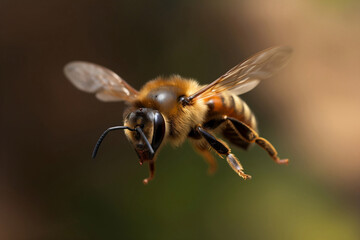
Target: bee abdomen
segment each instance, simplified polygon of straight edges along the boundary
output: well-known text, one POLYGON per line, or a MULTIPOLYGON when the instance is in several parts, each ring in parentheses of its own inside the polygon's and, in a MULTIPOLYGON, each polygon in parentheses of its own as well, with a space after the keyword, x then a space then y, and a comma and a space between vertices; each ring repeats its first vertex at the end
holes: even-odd
MULTIPOLYGON (((246 124, 257 132, 257 124, 255 116, 245 102, 237 96, 228 94, 222 94, 217 96, 212 97, 205 102, 209 108, 208 120, 226 115, 226 116, 234 118, 246 124)), ((234 130, 230 125, 226 124, 220 125, 223 136, 226 138, 232 143, 246 150, 250 144, 244 141, 234 130)))
POLYGON ((228 94, 223 94, 216 96, 212 97, 205 102, 209 108, 209 118, 226 115, 226 116, 234 118, 246 124, 255 130, 257 130, 257 124, 256 119, 254 115, 246 103, 241 99, 237 96, 228 94))

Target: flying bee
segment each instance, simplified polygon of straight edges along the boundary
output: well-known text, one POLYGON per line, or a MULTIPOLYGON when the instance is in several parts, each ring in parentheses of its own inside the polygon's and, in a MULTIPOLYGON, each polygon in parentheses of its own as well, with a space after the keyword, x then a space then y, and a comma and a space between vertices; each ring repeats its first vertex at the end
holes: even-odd
POLYGON ((150 173, 149 177, 143 180, 146 185, 154 176, 156 156, 166 141, 176 146, 181 145, 188 137, 194 147, 205 159, 209 164, 209 171, 213 173, 216 168, 216 161, 210 152, 211 148, 221 157, 225 157, 231 168, 244 180, 252 177, 246 174, 240 162, 232 153, 228 145, 213 134, 220 134, 234 145, 246 150, 253 142, 265 150, 277 164, 287 164, 289 159, 280 159, 275 149, 269 141, 259 136, 257 129, 257 122, 254 115, 246 103, 238 96, 251 90, 258 85, 261 80, 269 78, 285 65, 291 53, 291 49, 287 47, 273 47, 258 53, 247 60, 237 65, 208 85, 200 86, 195 80, 183 78, 175 74, 167 78, 159 77, 146 83, 139 92, 134 89, 118 75, 107 68, 91 63, 80 61, 69 62, 64 69, 65 75, 77 88, 83 91, 96 94, 97 98, 102 101, 125 101, 129 106, 124 113, 124 125, 108 128, 100 137, 94 149, 92 157, 95 158, 100 145, 107 133, 114 130, 125 130, 126 137, 130 141, 138 156, 141 164, 148 161, 150 173))

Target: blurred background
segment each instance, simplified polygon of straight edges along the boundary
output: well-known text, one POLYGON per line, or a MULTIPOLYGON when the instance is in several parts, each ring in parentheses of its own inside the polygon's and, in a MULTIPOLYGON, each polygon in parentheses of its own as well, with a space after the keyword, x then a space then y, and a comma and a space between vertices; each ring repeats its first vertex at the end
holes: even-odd
POLYGON ((360 3, 354 0, 226 1, 182 1, 78 0, 28 1, 0 0, 0 119, 1 123, 0 168, 0 239, 360 239, 360 151, 359 147, 360 87, 360 3), (141 180, 149 175, 147 165, 141 167, 134 151, 121 132, 113 133, 106 138, 95 161, 90 158, 93 147, 102 131, 111 126, 122 124, 123 103, 103 103, 91 95, 78 91, 65 78, 62 71, 64 65, 71 60, 86 60, 106 66, 116 72, 138 90, 147 81, 157 76, 175 73, 196 79, 203 84, 210 82, 244 59, 259 51, 275 45, 289 45, 295 50, 290 64, 279 74, 243 96, 258 118, 261 135, 273 143, 282 158, 291 159, 289 166, 276 165, 262 149, 255 147, 246 152, 233 147, 233 151, 240 159, 247 173, 253 176, 252 180, 244 181, 237 176, 223 159, 218 159, 218 172, 213 176, 207 176, 207 163, 186 143, 177 150, 167 145, 161 152, 157 162, 155 179, 146 187, 141 180))

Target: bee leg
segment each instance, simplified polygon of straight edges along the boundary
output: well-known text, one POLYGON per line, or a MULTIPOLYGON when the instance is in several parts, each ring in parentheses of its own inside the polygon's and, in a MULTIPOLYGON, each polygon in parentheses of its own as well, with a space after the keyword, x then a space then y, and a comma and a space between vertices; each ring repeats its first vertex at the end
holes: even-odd
POLYGON ((217 168, 217 164, 216 160, 213 156, 209 151, 210 150, 207 143, 203 140, 199 140, 193 143, 194 148, 198 153, 202 155, 205 160, 208 164, 209 166, 208 170, 208 174, 212 175, 213 174, 215 173, 217 168))
POLYGON ((149 169, 150 173, 149 177, 144 179, 143 182, 145 185, 149 183, 149 181, 153 179, 155 170, 155 162, 156 161, 153 160, 149 161, 149 169))
POLYGON ((201 127, 199 126, 198 125, 197 130, 201 135, 216 152, 222 157, 222 155, 226 156, 226 159, 231 168, 241 177, 246 180, 246 179, 251 178, 251 176, 244 173, 243 168, 241 164, 237 158, 232 154, 230 149, 225 143, 220 140, 216 139, 216 137, 209 133, 201 127))
POLYGON ((264 149, 271 157, 276 163, 281 164, 286 164, 290 161, 287 159, 280 159, 276 150, 270 142, 264 138, 258 136, 258 135, 255 130, 254 130, 245 124, 233 118, 227 117, 226 118, 226 119, 239 134, 244 140, 250 143, 255 143, 264 149))

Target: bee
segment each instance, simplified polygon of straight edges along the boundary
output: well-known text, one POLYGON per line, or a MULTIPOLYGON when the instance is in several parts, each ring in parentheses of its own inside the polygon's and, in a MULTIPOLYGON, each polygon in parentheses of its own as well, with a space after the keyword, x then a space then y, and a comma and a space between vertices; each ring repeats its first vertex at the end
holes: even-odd
POLYGON ((202 86, 192 79, 183 78, 178 75, 173 75, 169 77, 158 77, 148 82, 138 91, 132 87, 118 75, 112 71, 102 66, 82 61, 69 62, 64 68, 65 75, 75 87, 85 92, 94 93, 99 100, 107 102, 118 101, 124 101, 129 105, 124 114, 123 126, 117 126, 107 129, 100 137, 95 146, 92 157, 95 158, 101 143, 108 133, 115 130, 125 130, 125 134, 138 156, 141 165, 146 162, 149 164, 149 177, 143 180, 145 185, 154 177, 155 167, 155 160, 159 151, 166 141, 175 146, 181 145, 186 139, 190 139, 196 151, 202 155, 209 165, 209 172, 214 172, 217 166, 216 161, 209 150, 214 150, 221 158, 225 157, 231 168, 243 179, 251 179, 250 175, 246 174, 242 165, 225 142, 218 138, 213 134, 220 134, 234 145, 246 150, 251 144, 255 143, 265 150, 277 164, 287 164, 289 159, 280 159, 275 148, 268 140, 259 136, 257 129, 257 122, 254 114, 245 102, 238 96, 255 88, 261 80, 269 78, 285 65, 292 51, 289 47, 280 46, 267 49, 251 57, 245 61, 237 65, 208 85, 202 86))

